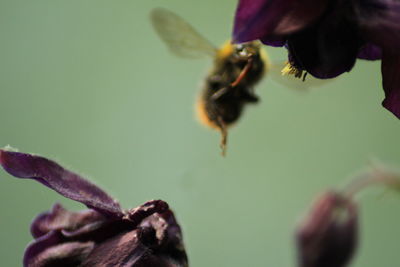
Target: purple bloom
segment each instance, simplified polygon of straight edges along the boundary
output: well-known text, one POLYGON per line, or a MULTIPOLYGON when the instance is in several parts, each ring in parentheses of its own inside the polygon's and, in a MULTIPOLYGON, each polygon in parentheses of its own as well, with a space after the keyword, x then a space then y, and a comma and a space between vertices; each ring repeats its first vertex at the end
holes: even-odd
POLYGON ((0 163, 6 171, 15 177, 33 179, 56 191, 66 197, 81 202, 90 209, 79 212, 66 211, 60 204, 55 204, 51 211, 38 215, 31 225, 31 233, 35 240, 27 247, 24 257, 24 266, 34 267, 49 266, 122 266, 143 267, 147 266, 162 267, 180 267, 188 266, 187 258, 182 241, 182 235, 181 230, 166 202, 159 200, 152 200, 134 209, 123 211, 117 201, 93 184, 85 180, 78 175, 63 168, 54 162, 42 157, 22 153, 0 150, 0 163))
POLYGON ((304 221, 298 228, 296 238, 298 250, 299 262, 299 267, 342 267, 347 266, 355 250, 357 242, 358 217, 357 213, 357 209, 354 203, 348 198, 340 194, 333 192, 327 192, 317 199, 309 214, 304 221))
POLYGON ((384 106, 400 119, 400 0, 323 0, 319 1, 307 0, 240 0, 237 9, 233 34, 233 41, 238 42, 244 42, 259 39, 266 44, 274 46, 286 46, 289 53, 289 61, 292 67, 299 71, 306 71, 318 78, 332 78, 351 70, 357 58, 372 60, 382 59, 382 76, 385 95, 384 106))

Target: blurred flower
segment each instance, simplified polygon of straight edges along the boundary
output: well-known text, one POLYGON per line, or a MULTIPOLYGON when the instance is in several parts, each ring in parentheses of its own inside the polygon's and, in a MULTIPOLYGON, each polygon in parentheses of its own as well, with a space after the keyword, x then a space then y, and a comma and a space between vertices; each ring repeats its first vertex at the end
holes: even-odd
POLYGON ((357 58, 372 60, 382 59, 382 67, 383 87, 386 95, 383 105, 400 119, 400 1, 396 0, 335 0, 331 1, 295 0, 240 0, 237 9, 233 34, 233 42, 244 42, 259 39, 266 44, 274 46, 287 46, 289 54, 289 62, 292 69, 290 73, 301 74, 303 70, 318 78, 332 78, 352 69, 357 58))
POLYGON ((299 266, 304 267, 343 267, 348 264, 356 248, 357 242, 358 222, 357 208, 354 203, 346 197, 334 192, 327 192, 318 198, 315 203, 310 212, 298 229, 296 237, 299 257, 299 266))
POLYGON ((89 209, 79 212, 66 211, 61 205, 56 204, 51 211, 38 215, 31 225, 31 232, 35 240, 27 247, 24 257, 24 266, 36 267, 47 266, 123 266, 142 267, 146 266, 163 267, 175 267, 188 266, 187 257, 183 246, 181 230, 175 219, 173 213, 165 202, 160 200, 152 200, 134 209, 123 211, 117 202, 98 187, 54 162, 42 157, 4 150, 0 150, 0 163, 7 172, 16 177, 33 179, 56 191, 66 197, 85 204, 89 209))
POLYGON ((379 185, 400 193, 400 171, 375 163, 375 164, 358 174, 340 193, 331 191, 326 192, 319 197, 315 202, 309 213, 297 229, 296 234, 296 240, 298 252, 298 267, 344 267, 348 265, 357 247, 358 239, 358 209, 356 205, 353 201, 354 197, 362 191, 371 186, 379 185))

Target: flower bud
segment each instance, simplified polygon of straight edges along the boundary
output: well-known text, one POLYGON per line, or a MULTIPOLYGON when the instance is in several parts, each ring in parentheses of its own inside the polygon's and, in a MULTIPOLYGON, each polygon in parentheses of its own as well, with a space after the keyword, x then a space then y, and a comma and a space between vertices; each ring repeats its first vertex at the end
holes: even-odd
POLYGON ((298 266, 303 267, 342 267, 347 266, 353 255, 357 245, 358 226, 357 219, 357 207, 350 199, 336 192, 326 192, 317 199, 310 212, 298 228, 296 234, 296 238, 298 253, 298 266))

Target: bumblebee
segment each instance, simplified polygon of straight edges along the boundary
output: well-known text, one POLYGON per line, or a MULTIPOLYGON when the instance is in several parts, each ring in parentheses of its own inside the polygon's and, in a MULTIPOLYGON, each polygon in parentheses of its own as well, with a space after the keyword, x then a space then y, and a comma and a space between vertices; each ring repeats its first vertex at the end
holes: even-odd
POLYGON ((304 91, 310 87, 324 85, 326 81, 307 76, 307 82, 304 82, 307 73, 301 72, 287 62, 281 61, 272 64, 266 52, 262 49, 259 40, 240 44, 232 44, 229 40, 219 48, 216 47, 194 29, 191 25, 178 15, 164 8, 155 8, 150 15, 151 21, 156 32, 172 53, 180 57, 189 58, 196 58, 207 56, 214 58, 213 67, 205 78, 203 88, 198 98, 196 107, 199 120, 205 125, 220 131, 222 154, 225 154, 227 139, 227 130, 241 117, 244 107, 248 104, 258 103, 259 99, 255 94, 253 88, 268 72, 274 81, 286 86, 304 91))
POLYGON ((214 62, 214 66, 205 79, 205 85, 197 101, 197 113, 199 118, 202 123, 221 132, 221 143, 222 153, 225 153, 227 141, 227 129, 240 118, 246 104, 258 103, 259 99, 255 94, 253 88, 263 77, 267 67, 266 60, 261 51, 260 43, 256 42, 252 42, 241 44, 232 44, 228 41, 221 49, 216 52, 216 56, 214 62))
POLYGON ((151 11, 151 20, 155 30, 159 36, 164 42, 172 53, 178 56, 188 58, 197 58, 206 55, 214 58, 214 64, 211 70, 206 77, 204 82, 203 89, 199 95, 196 107, 198 116, 200 121, 207 126, 219 130, 221 134, 221 146, 223 155, 225 154, 227 139, 227 129, 240 118, 246 104, 258 103, 259 99, 254 93, 253 88, 262 78, 268 69, 269 63, 266 53, 261 48, 261 44, 257 41, 240 44, 233 44, 229 41, 224 44, 221 48, 217 48, 201 35, 188 23, 183 19, 171 11, 161 8, 157 8, 151 11))

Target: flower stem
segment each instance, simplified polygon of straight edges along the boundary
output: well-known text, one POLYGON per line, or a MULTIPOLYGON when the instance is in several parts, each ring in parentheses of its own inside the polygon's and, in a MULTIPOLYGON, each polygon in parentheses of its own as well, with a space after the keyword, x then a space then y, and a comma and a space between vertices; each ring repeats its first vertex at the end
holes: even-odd
POLYGON ((398 171, 391 170, 388 168, 381 166, 372 166, 370 169, 358 175, 344 188, 343 193, 346 197, 351 198, 356 194, 361 191, 365 188, 374 185, 382 185, 395 190, 400 191, 400 172, 398 171))

